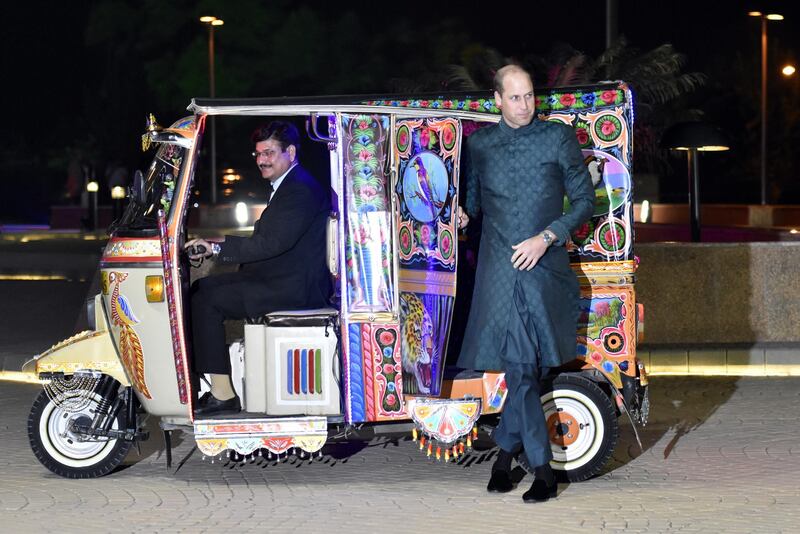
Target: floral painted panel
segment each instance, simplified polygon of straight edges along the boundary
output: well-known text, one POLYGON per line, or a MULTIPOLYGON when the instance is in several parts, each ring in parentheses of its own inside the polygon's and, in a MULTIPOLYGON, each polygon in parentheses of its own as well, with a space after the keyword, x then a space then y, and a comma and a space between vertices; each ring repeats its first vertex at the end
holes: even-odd
POLYGON ((394 186, 397 199, 397 230, 399 263, 400 321, 402 344, 403 392, 416 395, 439 395, 450 326, 456 279, 455 275, 457 230, 455 218, 458 196, 459 159, 461 147, 461 126, 457 120, 432 118, 397 121, 394 136, 397 171, 397 181, 394 186))
MULTIPOLYGON (((596 203, 593 218, 572 234, 573 240, 569 247, 573 262, 608 261, 633 261, 633 201, 631 177, 632 172, 633 110, 632 95, 627 86, 621 83, 617 86, 605 86, 572 90, 555 89, 537 96, 537 111, 540 119, 557 121, 573 126, 595 189, 596 203)), ((564 211, 569 210, 569 204, 565 197, 564 211)))
POLYGON ((372 312, 391 311, 394 298, 391 218, 391 206, 389 201, 388 156, 388 145, 389 117, 384 115, 343 115, 343 168, 345 180, 346 209, 345 264, 347 309, 351 312, 372 312))

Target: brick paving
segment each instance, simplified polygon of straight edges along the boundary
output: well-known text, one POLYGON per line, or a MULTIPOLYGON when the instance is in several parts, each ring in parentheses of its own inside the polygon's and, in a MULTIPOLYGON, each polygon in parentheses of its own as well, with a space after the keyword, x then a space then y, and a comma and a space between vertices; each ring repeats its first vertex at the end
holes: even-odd
MULTIPOLYGON (((800 378, 656 377, 652 382, 652 421, 641 433, 645 451, 640 453, 629 426, 623 425, 617 451, 604 474, 588 481, 562 486, 557 500, 542 504, 523 504, 520 497, 531 481, 527 476, 513 493, 498 496, 485 491, 494 449, 475 450, 462 465, 431 462, 405 437, 380 437, 369 441, 326 446, 324 458, 310 462, 294 458, 277 464, 260 459, 244 465, 205 461, 195 450, 176 473, 166 469, 160 433, 142 445, 141 458, 133 450, 127 467, 99 480, 66 480, 51 474, 38 463, 27 444, 26 418, 38 386, 0 382, 0 445, 0 514, 3 532, 37 532, 56 530, 64 532, 375 532, 382 531, 550 532, 796 532, 800 523, 800 378)), ((192 439, 182 439, 175 449, 176 464, 192 451, 192 439)))

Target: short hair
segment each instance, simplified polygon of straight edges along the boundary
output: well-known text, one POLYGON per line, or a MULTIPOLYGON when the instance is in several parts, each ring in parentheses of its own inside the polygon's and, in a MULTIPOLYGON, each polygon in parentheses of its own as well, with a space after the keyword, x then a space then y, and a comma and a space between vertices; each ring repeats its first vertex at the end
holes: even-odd
POLYGON ((251 135, 251 139, 254 144, 260 142, 272 139, 278 142, 281 146, 281 150, 285 152, 290 145, 294 145, 297 153, 299 153, 300 148, 299 144, 300 138, 297 128, 291 123, 284 121, 276 120, 258 127, 251 135))
POLYGON ((527 75, 533 85, 533 79, 530 73, 525 68, 518 64, 512 63, 504 66, 497 70, 494 76, 493 81, 494 90, 498 93, 502 95, 503 91, 503 82, 506 76, 507 75, 514 72, 518 72, 527 75))

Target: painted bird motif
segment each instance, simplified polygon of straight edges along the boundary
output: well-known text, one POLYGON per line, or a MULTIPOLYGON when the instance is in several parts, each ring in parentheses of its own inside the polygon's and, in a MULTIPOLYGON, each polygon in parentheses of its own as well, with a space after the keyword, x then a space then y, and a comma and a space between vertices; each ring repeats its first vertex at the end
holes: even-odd
POLYGON ((130 378, 135 389, 148 399, 152 398, 145 381, 143 352, 140 340, 132 326, 140 322, 135 315, 129 302, 125 296, 120 293, 119 285, 127 278, 128 274, 119 272, 109 272, 109 283, 112 287, 110 307, 112 324, 120 328, 119 348, 123 364, 130 378))
POLYGON ((412 163, 415 169, 419 188, 415 195, 421 202, 430 208, 432 217, 434 219, 445 202, 435 200, 434 191, 426 168, 420 158, 416 158, 412 163))
POLYGON ((604 180, 605 176, 605 168, 608 158, 592 154, 584 158, 584 162, 590 174, 596 197, 595 206, 595 216, 604 214, 614 210, 625 201, 626 189, 621 187, 612 188, 607 180, 604 180))
POLYGON ((586 165, 591 177, 592 183, 596 189, 602 180, 605 166, 608 159, 593 154, 585 158, 584 163, 586 165))

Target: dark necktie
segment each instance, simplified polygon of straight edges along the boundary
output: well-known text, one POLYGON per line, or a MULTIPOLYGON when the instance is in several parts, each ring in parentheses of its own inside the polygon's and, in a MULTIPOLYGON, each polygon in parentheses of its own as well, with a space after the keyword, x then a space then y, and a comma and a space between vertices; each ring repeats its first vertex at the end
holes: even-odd
POLYGON ((273 195, 274 191, 273 183, 268 181, 267 184, 267 204, 268 206, 271 201, 271 199, 273 195))

